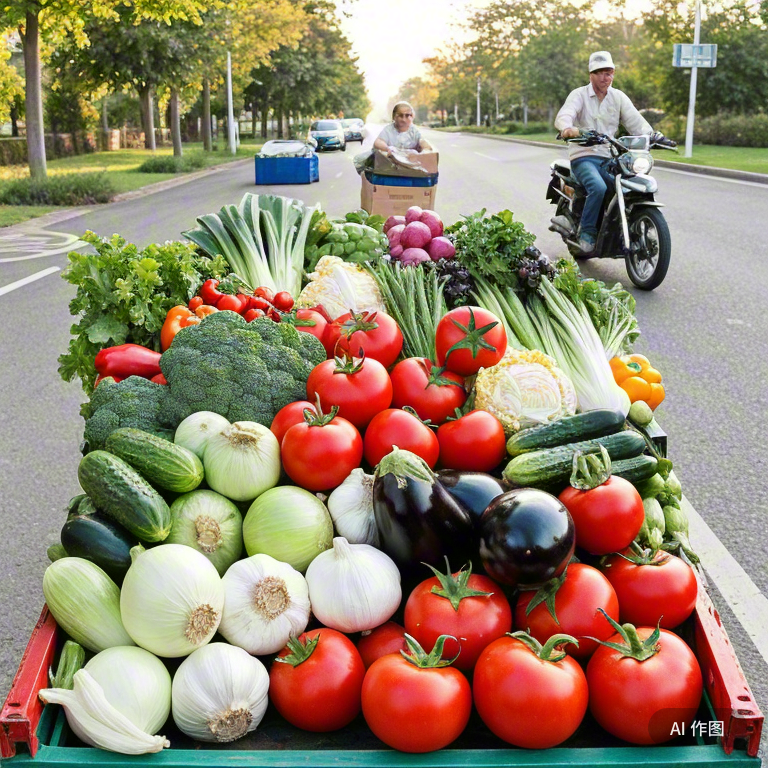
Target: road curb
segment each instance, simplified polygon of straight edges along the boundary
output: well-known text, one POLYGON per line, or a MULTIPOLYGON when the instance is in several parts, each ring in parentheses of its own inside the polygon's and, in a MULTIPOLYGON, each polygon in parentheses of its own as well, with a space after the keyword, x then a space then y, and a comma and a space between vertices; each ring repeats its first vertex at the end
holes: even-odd
MULTIPOLYGON (((658 167, 690 172, 697 174, 746 181, 768 185, 768 174, 757 173, 717 167, 698 165, 658 159, 654 158, 654 165, 658 167)), ((448 133, 439 132, 443 135, 453 135, 476 136, 497 140, 534 146, 563 150, 566 148, 553 143, 523 139, 515 137, 491 134, 454 132, 448 133)))
MULTIPOLYGON (((226 168, 231 168, 254 162, 252 157, 220 164, 174 178, 148 185, 132 191, 116 195, 109 203, 101 204, 99 208, 150 195, 206 177, 226 168)), ((52 212, 0 229, 2 233, 24 232, 32 228, 36 229, 43 228, 86 214, 96 207, 92 205, 74 207, 52 212)))

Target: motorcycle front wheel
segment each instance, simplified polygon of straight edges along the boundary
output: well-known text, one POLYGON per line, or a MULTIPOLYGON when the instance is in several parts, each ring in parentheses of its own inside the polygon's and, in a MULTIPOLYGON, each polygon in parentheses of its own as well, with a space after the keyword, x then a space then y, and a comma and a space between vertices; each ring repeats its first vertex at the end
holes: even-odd
POLYGON ((632 283, 642 290, 653 290, 661 284, 668 271, 671 255, 671 237, 667 223, 661 211, 654 207, 641 207, 630 214, 629 229, 631 241, 631 254, 626 257, 626 268, 632 283))

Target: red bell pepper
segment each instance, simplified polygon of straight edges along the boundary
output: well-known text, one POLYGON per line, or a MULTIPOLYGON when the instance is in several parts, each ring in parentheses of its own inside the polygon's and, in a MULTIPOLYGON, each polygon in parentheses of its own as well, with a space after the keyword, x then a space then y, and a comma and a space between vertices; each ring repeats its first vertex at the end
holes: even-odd
POLYGON ((118 380, 134 375, 149 379, 161 372, 159 364, 161 353, 136 344, 125 344, 102 349, 95 357, 95 368, 101 377, 111 376, 118 380))

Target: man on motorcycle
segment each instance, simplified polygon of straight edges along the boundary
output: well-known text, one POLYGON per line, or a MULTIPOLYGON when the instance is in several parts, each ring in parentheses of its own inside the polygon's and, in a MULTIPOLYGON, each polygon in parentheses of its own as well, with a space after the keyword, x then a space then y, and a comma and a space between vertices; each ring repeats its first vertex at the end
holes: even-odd
MULTIPOLYGON (((598 51, 591 54, 589 61, 590 83, 571 92, 556 117, 554 124, 564 138, 577 137, 583 129, 615 136, 620 123, 633 135, 651 135, 653 130, 624 93, 611 87, 615 69, 611 54, 606 51, 598 51)), ((598 216, 609 184, 613 185, 614 181, 604 170, 605 161, 611 157, 609 147, 603 143, 587 146, 570 143, 569 150, 572 172, 585 189, 587 194, 581 220, 579 247, 584 254, 592 253, 595 248, 598 216)))

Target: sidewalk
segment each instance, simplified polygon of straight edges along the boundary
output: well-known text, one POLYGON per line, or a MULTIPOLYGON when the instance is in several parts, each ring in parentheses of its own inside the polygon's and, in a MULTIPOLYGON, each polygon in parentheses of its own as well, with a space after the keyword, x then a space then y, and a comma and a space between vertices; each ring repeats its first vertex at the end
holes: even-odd
MULTIPOLYGON (((654 158, 654 166, 661 168, 666 168, 704 175, 746 181, 768 185, 768 174, 756 173, 709 166, 698 165, 658 159, 654 158)), ((478 136, 490 139, 557 149, 565 149, 565 147, 549 142, 530 140, 513 136, 477 133, 472 132, 464 135, 478 136)))

